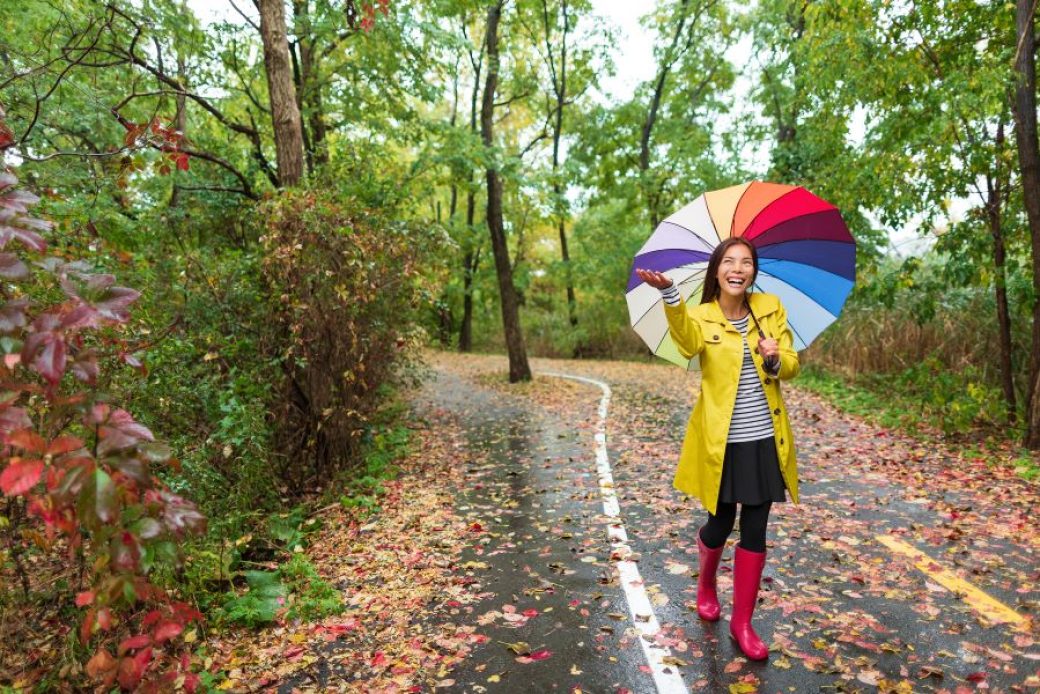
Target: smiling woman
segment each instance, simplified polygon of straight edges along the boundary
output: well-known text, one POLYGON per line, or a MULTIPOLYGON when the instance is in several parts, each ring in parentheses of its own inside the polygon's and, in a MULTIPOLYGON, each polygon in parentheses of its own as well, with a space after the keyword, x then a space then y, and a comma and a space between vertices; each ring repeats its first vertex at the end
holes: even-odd
POLYGON ((638 278, 662 292, 671 337, 684 358, 699 356, 703 373, 700 396, 688 424, 674 485, 681 491, 700 498, 710 516, 698 534, 700 565, 697 599, 698 615, 709 622, 720 618, 715 578, 724 545, 735 524, 737 504, 741 504, 741 532, 734 560, 734 604, 730 630, 745 655, 754 660, 766 659, 769 651, 750 625, 766 555, 766 532, 771 503, 785 501, 788 490, 797 503, 798 495, 796 461, 791 430, 778 383, 798 374, 799 363, 783 305, 775 295, 748 292, 758 276, 758 254, 752 243, 740 237, 730 237, 718 244, 708 260, 701 303, 688 309, 676 285, 664 273, 637 268, 638 278), (753 350, 750 344, 752 324, 759 337, 753 350))

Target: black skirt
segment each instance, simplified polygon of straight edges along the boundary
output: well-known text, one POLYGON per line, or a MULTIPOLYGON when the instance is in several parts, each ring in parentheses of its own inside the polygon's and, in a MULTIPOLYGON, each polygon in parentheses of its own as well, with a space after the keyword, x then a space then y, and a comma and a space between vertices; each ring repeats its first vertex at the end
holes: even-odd
POLYGON ((756 505, 770 501, 775 502, 786 502, 786 488, 780 469, 774 438, 770 437, 753 441, 728 443, 725 453, 718 501, 724 503, 736 503, 756 505))

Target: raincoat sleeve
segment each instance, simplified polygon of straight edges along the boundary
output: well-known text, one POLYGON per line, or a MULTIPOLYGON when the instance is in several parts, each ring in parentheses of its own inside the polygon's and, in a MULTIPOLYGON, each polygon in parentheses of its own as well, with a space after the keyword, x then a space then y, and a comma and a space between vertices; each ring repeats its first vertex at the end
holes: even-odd
POLYGON ((679 303, 675 305, 664 304, 665 311, 668 322, 670 333, 679 352, 684 358, 690 359, 702 352, 704 348, 704 342, 701 327, 699 322, 690 317, 685 301, 680 299, 679 303))
POLYGON ((789 326, 785 309, 781 303, 777 313, 778 341, 780 355, 780 366, 777 378, 784 380, 792 379, 797 376, 800 370, 800 365, 798 353, 793 347, 793 334, 789 326))

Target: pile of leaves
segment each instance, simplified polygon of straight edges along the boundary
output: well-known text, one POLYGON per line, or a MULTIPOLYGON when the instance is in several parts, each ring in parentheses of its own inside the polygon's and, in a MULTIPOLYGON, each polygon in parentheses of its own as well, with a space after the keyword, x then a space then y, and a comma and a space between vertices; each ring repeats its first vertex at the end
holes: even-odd
POLYGON ((399 479, 382 483, 385 491, 374 514, 364 507, 335 504, 320 511, 322 529, 314 534, 305 553, 323 580, 337 587, 344 595, 343 613, 319 620, 281 609, 273 625, 259 631, 240 630, 213 637, 207 645, 213 659, 212 668, 224 674, 217 687, 230 691, 249 691, 276 684, 305 690, 392 691, 425 691, 448 678, 451 670, 485 639, 471 626, 467 607, 477 599, 470 587, 472 579, 458 560, 464 547, 480 538, 482 531, 453 509, 454 489, 464 478, 457 452, 463 447, 458 427, 443 417, 416 424, 413 451, 398 463, 402 471, 399 479))

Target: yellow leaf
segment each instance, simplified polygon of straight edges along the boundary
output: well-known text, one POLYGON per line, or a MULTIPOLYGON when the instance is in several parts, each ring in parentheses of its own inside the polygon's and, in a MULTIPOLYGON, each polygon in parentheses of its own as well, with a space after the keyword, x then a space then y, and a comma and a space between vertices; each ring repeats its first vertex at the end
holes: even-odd
POLYGON ((501 681, 501 677, 499 674, 495 674, 488 677, 487 680, 490 683, 497 683, 501 681))
POLYGON ((757 686, 753 684, 740 682, 741 683, 729 684, 729 690, 730 694, 750 694, 758 691, 757 686))

